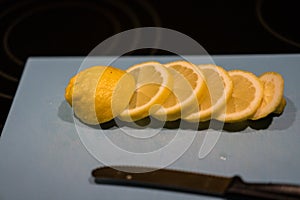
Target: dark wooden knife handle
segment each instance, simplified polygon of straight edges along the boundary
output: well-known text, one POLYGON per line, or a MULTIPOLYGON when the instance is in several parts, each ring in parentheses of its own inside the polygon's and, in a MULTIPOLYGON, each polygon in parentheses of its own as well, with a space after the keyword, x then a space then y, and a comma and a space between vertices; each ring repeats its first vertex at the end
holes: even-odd
POLYGON ((251 199, 255 198, 256 199, 262 199, 283 200, 299 200, 300 198, 300 187, 296 185, 286 184, 265 184, 247 183, 243 181, 240 177, 236 176, 235 178, 234 176, 232 183, 227 190, 226 195, 230 198, 239 199, 240 196, 242 200, 246 198, 244 197, 247 196, 251 199))

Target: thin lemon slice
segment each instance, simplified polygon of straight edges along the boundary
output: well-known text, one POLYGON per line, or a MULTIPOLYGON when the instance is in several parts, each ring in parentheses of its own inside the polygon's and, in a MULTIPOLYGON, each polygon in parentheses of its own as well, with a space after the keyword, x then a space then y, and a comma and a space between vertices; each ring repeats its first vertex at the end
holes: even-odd
POLYGON ((177 61, 165 64, 164 64, 170 71, 174 78, 174 85, 171 94, 156 112, 151 113, 152 116, 160 120, 167 121, 172 121, 188 115, 193 111, 198 109, 198 99, 200 99, 204 89, 204 77, 200 69, 192 63, 184 61, 177 61))
POLYGON ((158 104, 159 105, 163 103, 169 95, 173 86, 173 78, 167 68, 157 62, 152 61, 150 62, 146 62, 135 65, 127 69, 127 72, 133 76, 136 82, 136 89, 129 103, 129 105, 119 116, 120 119, 129 122, 138 120, 147 117, 149 114, 150 109, 153 110, 153 106, 158 104))
POLYGON ((267 72, 263 74, 259 77, 259 78, 263 84, 264 90, 263 100, 262 101, 259 107, 255 113, 250 119, 253 120, 257 120, 261 118, 263 118, 275 111, 276 109, 280 104, 282 99, 283 99, 284 85, 284 80, 281 75, 275 72, 267 72))
POLYGON ((285 107, 287 103, 286 104, 286 99, 283 97, 281 100, 280 104, 279 105, 275 110, 273 113, 280 115, 284 110, 285 107))
POLYGON ((263 97, 263 86, 260 80, 252 73, 246 71, 238 70, 233 70, 228 72, 233 82, 233 90, 231 96, 227 102, 226 107, 226 112, 216 117, 218 120, 230 123, 243 121, 247 119, 254 114, 260 105, 263 97))
POLYGON ((206 121, 210 119, 215 116, 225 112, 225 105, 232 93, 233 88, 233 84, 229 75, 226 70, 221 67, 211 64, 206 64, 202 65, 198 65, 205 77, 206 82, 205 86, 205 90, 203 92, 203 98, 199 104, 199 111, 193 113, 182 119, 192 122, 206 121))

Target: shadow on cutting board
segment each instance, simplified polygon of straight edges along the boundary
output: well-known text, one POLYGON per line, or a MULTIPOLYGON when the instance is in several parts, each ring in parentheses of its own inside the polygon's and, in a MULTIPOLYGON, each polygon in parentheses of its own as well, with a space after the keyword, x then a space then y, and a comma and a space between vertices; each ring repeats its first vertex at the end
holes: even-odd
POLYGON ((64 101, 62 101, 58 109, 58 113, 57 114, 60 119, 66 122, 73 123, 74 123, 73 117, 73 113, 72 109, 65 99, 64 101))
MULTIPOLYGON (((271 114, 264 118, 255 121, 249 120, 241 122, 235 123, 223 123, 215 120, 205 121, 207 122, 193 123, 188 122, 179 119, 175 121, 171 121, 163 122, 156 119, 152 117, 147 117, 143 119, 133 122, 128 122, 122 121, 117 118, 102 124, 96 125, 87 125, 90 127, 97 129, 109 129, 121 127, 128 127, 136 129, 155 128, 175 129, 192 130, 196 129, 200 131, 209 129, 218 130, 222 130, 228 132, 240 132, 250 127, 253 130, 262 130, 266 129, 273 130, 284 130, 290 127, 294 123, 296 115, 297 110, 295 105, 290 98, 285 97, 287 102, 287 104, 284 111, 281 115, 271 114)), ((72 109, 66 101, 63 101, 60 105, 58 109, 58 117, 64 121, 70 123, 74 123, 73 117, 73 113, 72 109)))

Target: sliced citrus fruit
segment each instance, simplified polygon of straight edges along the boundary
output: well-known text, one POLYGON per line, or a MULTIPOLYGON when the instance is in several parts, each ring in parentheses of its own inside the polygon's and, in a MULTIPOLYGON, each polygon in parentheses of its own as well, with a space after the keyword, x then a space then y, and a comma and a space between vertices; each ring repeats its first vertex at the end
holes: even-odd
POLYGON ((65 91, 65 97, 67 101, 73 108, 75 115, 82 121, 88 124, 97 124, 106 122, 112 119, 121 113, 127 106, 135 88, 135 81, 132 75, 129 74, 122 70, 108 66, 95 66, 86 69, 80 72, 71 79, 65 91))
POLYGON ((129 103, 129 105, 119 116, 120 119, 126 121, 135 121, 147 117, 151 108, 155 105, 159 105, 163 103, 169 95, 173 86, 173 78, 168 69, 161 64, 157 62, 152 61, 150 62, 146 62, 135 65, 127 69, 127 72, 131 74, 135 78, 136 82, 136 89, 129 103))
POLYGON ((152 116, 160 120, 167 121, 172 121, 188 115, 193 111, 198 109, 198 99, 200 99, 204 89, 204 77, 201 71, 198 67, 191 63, 186 61, 176 61, 170 63, 164 64, 170 71, 174 78, 174 84, 172 92, 169 96, 161 106, 156 112, 151 112, 152 116))
POLYGON ((281 75, 275 72, 266 72, 259 77, 260 81, 263 83, 264 91, 263 99, 260 105, 254 115, 249 118, 252 120, 256 120, 265 117, 275 111, 278 106, 280 105, 282 98, 283 100, 284 84, 284 80, 281 75))
POLYGON ((280 115, 284 110, 284 109, 286 105, 286 99, 283 97, 281 100, 281 101, 278 107, 277 107, 273 113, 280 115))
POLYGON ((229 123, 243 121, 247 119, 255 113, 261 102, 263 97, 263 86, 261 82, 255 74, 246 71, 238 70, 233 70, 228 72, 233 82, 233 89, 232 94, 226 104, 226 112, 219 115, 215 119, 229 123))
POLYGON ((226 70, 221 67, 211 64, 198 65, 198 66, 204 74, 206 82, 205 83, 205 89, 203 92, 203 99, 199 103, 199 110, 183 118, 185 120, 192 122, 206 121, 217 115, 219 115, 223 112, 225 112, 225 105, 232 93, 233 86, 232 81, 229 75, 226 70))

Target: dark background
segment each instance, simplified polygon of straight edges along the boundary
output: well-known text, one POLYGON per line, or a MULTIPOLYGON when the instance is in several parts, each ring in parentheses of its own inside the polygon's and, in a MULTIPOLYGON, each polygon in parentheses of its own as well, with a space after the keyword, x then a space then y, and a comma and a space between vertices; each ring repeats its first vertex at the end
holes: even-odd
MULTIPOLYGON (((232 0, 224 1, 210 0, 204 1, 200 0, 196 1, 189 0, 179 1, 155 0, 71 0, 59 0, 46 1, 36 0, 10 1, 0 0, 0 132, 3 127, 27 58, 31 56, 83 56, 88 54, 95 46, 116 33, 133 28, 150 26, 170 28, 181 32, 191 37, 197 41, 211 54, 269 54, 300 53, 299 1, 285 0, 278 1, 248 0, 232 0)), ((132 53, 134 54, 163 54, 167 52, 145 50, 132 53)))

